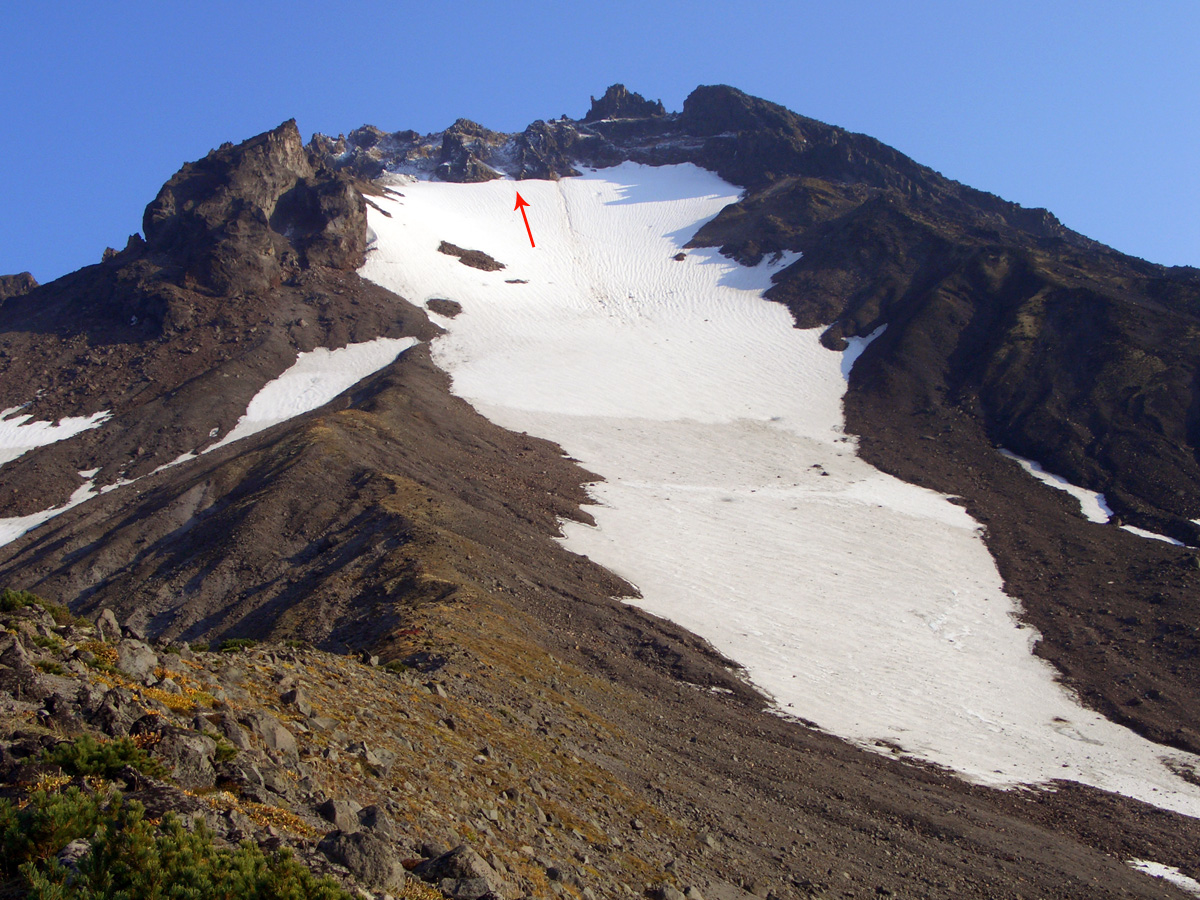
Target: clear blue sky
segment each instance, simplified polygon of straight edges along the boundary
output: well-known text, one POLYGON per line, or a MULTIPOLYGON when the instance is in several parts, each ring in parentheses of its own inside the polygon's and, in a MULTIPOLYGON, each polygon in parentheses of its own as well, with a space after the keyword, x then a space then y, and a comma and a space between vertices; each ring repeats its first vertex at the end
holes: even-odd
POLYGON ((518 130, 534 119, 585 113, 590 96, 619 81, 676 111, 696 84, 727 83, 821 120, 875 136, 948 176, 1029 206, 1047 206, 1069 226, 1131 254, 1169 265, 1200 265, 1200 4, 1196 0, 988 2, 683 2, 555 3, 311 2, 230 2, 9 0, 4 13, 5 52, 0 57, 0 204, 0 273, 28 270, 45 282, 91 262, 141 228, 141 211, 177 167, 227 140, 239 141, 295 116, 303 134, 345 132, 367 122, 388 129, 439 130, 462 115, 499 130, 518 130))

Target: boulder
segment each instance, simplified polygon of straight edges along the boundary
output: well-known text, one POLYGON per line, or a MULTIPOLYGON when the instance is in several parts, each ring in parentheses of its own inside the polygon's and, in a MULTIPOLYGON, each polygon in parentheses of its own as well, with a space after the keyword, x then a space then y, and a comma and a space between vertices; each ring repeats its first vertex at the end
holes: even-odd
POLYGON ((121 637, 121 629, 118 621, 111 609, 105 608, 100 611, 95 620, 100 639, 106 642, 111 642, 118 641, 121 637))
POLYGON ((407 873, 392 844, 374 834, 366 832, 347 833, 342 831, 333 831, 320 841, 318 848, 329 860, 344 866, 364 885, 387 891, 399 891, 407 879, 407 873))
POLYGON ((316 811, 320 816, 331 823, 340 831, 344 833, 353 833, 362 829, 356 805, 346 801, 340 801, 329 799, 317 806, 316 811))
POLYGON ((247 732, 241 727, 233 716, 227 713, 223 713, 218 721, 218 727, 222 735, 238 750, 252 750, 253 744, 247 732))
POLYGON ((398 839, 399 835, 394 823, 384 810, 376 804, 357 811, 357 819, 362 828, 372 832, 386 839, 393 840, 398 839))
POLYGON ((50 694, 42 674, 33 666, 31 656, 16 635, 0 634, 0 689, 10 694, 17 700, 34 701, 41 701, 50 694))
POLYGON ((127 638, 120 641, 117 646, 117 667, 139 681, 144 681, 152 676, 159 663, 159 659, 156 653, 143 641, 132 638, 127 638))
POLYGON ((298 746, 295 736, 275 718, 260 711, 254 711, 247 716, 241 721, 262 738, 264 744, 268 749, 276 751, 289 758, 298 758, 298 746))
POLYGON ((438 886, 442 891, 457 900, 476 900, 490 893, 503 898, 517 896, 513 887, 504 879, 472 848, 464 844, 436 858, 423 862, 413 870, 419 877, 438 886))
POLYGON ((217 778, 212 764, 217 745, 212 738, 194 731, 176 728, 167 728, 162 731, 162 737, 155 747, 155 753, 168 765, 172 767, 174 780, 181 786, 188 789, 197 789, 211 787, 217 778))
POLYGON ((313 711, 311 703, 306 694, 302 689, 297 687, 287 691, 281 695, 281 702, 285 704, 293 707, 302 715, 306 717, 311 716, 313 711))

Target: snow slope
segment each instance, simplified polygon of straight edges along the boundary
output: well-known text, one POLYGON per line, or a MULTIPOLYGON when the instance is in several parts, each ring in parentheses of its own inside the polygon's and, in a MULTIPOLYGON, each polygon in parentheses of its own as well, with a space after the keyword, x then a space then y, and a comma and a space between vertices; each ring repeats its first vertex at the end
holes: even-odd
POLYGON ((15 459, 32 449, 67 439, 86 430, 97 427, 109 417, 110 411, 100 411, 90 416, 66 417, 55 423, 44 421, 28 421, 33 417, 29 414, 15 415, 23 407, 14 407, 0 412, 0 466, 15 459))
MULTIPOLYGON (((322 406, 356 383, 393 362, 400 354, 418 342, 415 337, 384 338, 353 344, 334 350, 319 348, 298 354, 296 362, 278 377, 262 387, 251 400, 245 413, 225 436, 200 452, 207 453, 322 406)), ((87 418, 64 419, 57 425, 24 433, 17 428, 27 416, 1 421, 16 410, 0 412, 0 465, 32 447, 60 440, 102 423, 109 414, 107 410, 87 418), (6 457, 9 446, 20 451, 6 457), (29 443, 40 438, 40 444, 29 443)), ((0 546, 7 544, 62 513, 99 495, 139 480, 121 480, 95 491, 93 478, 99 473, 97 469, 79 473, 87 482, 76 490, 65 504, 25 516, 0 518, 0 546)), ((151 475, 197 458, 197 453, 188 452, 154 470, 151 475)), ((39 422, 25 428, 50 425, 39 422)))
POLYGON ((369 213, 378 244, 361 273, 417 303, 448 297, 464 307, 434 346, 434 358, 452 375, 454 391, 502 426, 550 438, 606 480, 593 486, 595 527, 566 523, 566 544, 632 581, 644 595, 636 604, 688 627, 740 663, 782 714, 794 714, 867 748, 929 759, 986 784, 1005 785, 1073 779, 1200 817, 1200 789, 1175 776, 1162 760, 1200 760, 1156 745, 1080 707, 1030 649, 1036 634, 1020 625, 975 521, 945 497, 898 481, 863 463, 842 428, 843 371, 852 361, 819 345, 818 332, 795 330, 785 307, 760 299, 773 273, 790 261, 742 268, 711 250, 690 250, 682 262, 673 258, 701 225, 739 195, 737 189, 693 165, 651 168, 628 164, 557 182, 520 182, 537 248, 532 250, 514 205, 515 184, 505 181, 466 185, 411 181, 398 186, 403 197, 379 202, 392 216, 369 213), (508 268, 483 273, 435 251, 441 240, 489 253, 508 268))

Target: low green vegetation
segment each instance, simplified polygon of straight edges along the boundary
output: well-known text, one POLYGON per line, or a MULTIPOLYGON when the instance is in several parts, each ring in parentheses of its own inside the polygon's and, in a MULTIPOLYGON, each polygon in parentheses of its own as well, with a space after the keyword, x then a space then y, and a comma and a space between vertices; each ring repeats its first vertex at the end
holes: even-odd
POLYGON ((240 638, 222 640, 216 648, 217 652, 226 653, 231 653, 249 649, 255 646, 257 642, 251 639, 240 638))
POLYGON ((130 738, 101 741, 89 735, 84 735, 71 742, 59 744, 44 751, 41 757, 41 762, 58 766, 69 776, 98 776, 110 780, 115 779, 126 765, 131 766, 149 777, 164 778, 168 773, 164 765, 130 738))
POLYGON ((65 607, 46 600, 31 592, 22 590, 16 591, 5 587, 0 593, 0 613, 12 613, 24 608, 36 606, 40 607, 50 614, 58 625, 72 624, 80 621, 65 607))
POLYGON ((23 896, 38 900, 115 900, 132 897, 141 900, 214 900, 232 898, 260 900, 348 900, 352 896, 328 879, 319 879, 287 853, 267 854, 249 842, 235 848, 217 848, 202 821, 191 832, 171 813, 158 824, 146 818, 143 806, 114 794, 104 799, 72 787, 64 792, 34 791, 23 806, 0 798, 0 870, 5 882, 0 889, 4 896, 23 896), (59 861, 58 854, 74 840, 87 840, 88 847, 73 869, 59 861))

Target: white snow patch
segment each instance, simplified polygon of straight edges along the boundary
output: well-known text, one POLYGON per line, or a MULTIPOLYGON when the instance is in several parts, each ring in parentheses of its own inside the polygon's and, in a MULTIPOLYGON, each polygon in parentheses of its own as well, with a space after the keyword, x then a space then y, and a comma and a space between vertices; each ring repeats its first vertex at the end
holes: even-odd
POLYGON ((1183 542, 1165 535, 1130 525, 1121 525, 1122 529, 1142 538, 1158 540, 1178 546, 1186 546, 1183 542))
POLYGON ((167 463, 161 465, 154 470, 151 474, 156 474, 167 469, 177 466, 194 459, 198 458, 198 454, 193 451, 189 451, 181 454, 173 460, 167 463))
POLYGON ((848 382, 852 368, 866 348, 886 330, 886 324, 878 327, 865 337, 849 337, 845 338, 847 346, 842 353, 842 362, 841 367, 842 377, 848 382))
MULTIPOLYGON (((1018 462, 1023 469, 1049 486, 1072 495, 1079 501, 1082 512, 1089 521, 1104 525, 1110 521, 1113 513, 1106 500, 1104 495, 1072 484, 1062 477, 1049 473, 1037 462, 1020 456, 1005 449, 999 449, 1001 454, 1018 462)), ((1131 525, 1121 525, 1122 530, 1143 538, 1157 540, 1179 546, 1188 546, 1177 539, 1131 525)))
MULTIPOLYGON (((264 386, 252 399, 245 413, 230 432, 218 442, 204 449, 206 453, 264 430, 274 425, 323 406, 359 381, 390 364, 404 351, 419 342, 415 337, 381 338, 332 350, 321 348, 299 354, 296 362, 278 377, 264 386)), ((189 455, 185 454, 167 466, 184 462, 189 455)))
POLYGON ((14 460, 30 450, 72 437, 86 430, 97 427, 109 418, 111 411, 100 411, 89 416, 67 417, 55 423, 47 421, 33 421, 30 414, 16 415, 23 407, 13 407, 0 412, 0 465, 14 460))
POLYGON ((691 165, 652 168, 628 164, 555 182, 521 181, 537 249, 530 248, 509 180, 467 185, 415 181, 405 187, 403 202, 379 200, 392 218, 368 211, 379 245, 361 274, 415 301, 444 296, 464 306, 433 346, 435 360, 452 375, 454 391, 502 426, 549 438, 606 480, 593 486, 595 527, 564 523, 566 545, 639 585, 638 605, 693 630, 745 667, 754 683, 784 709, 864 747, 892 746, 994 786, 1074 780, 1200 817, 1200 790, 1174 774, 1163 758, 1200 765, 1200 759, 1163 748, 1079 706, 1048 664, 1030 654, 1037 632, 1021 626, 975 521, 946 497, 888 477, 860 460, 842 427, 845 355, 821 347, 817 330, 796 330, 786 307, 760 299, 778 266, 740 267, 715 251, 690 250, 684 263, 672 259, 702 224, 739 196, 738 189, 691 165), (435 251, 441 240, 489 253, 508 268, 483 273, 435 251))
POLYGON ((1001 454, 1019 463, 1023 469, 1050 487, 1066 492, 1077 499, 1084 515, 1089 521, 1100 524, 1108 523, 1113 513, 1106 501, 1104 495, 1072 484, 1064 478, 1047 472, 1042 466, 1033 460, 1027 459, 1005 449, 1000 449, 1001 454))
MULTIPOLYGON (((222 440, 206 448, 203 452, 208 452, 263 430, 275 424, 320 407, 362 379, 391 363, 403 352, 418 342, 415 337, 393 339, 381 338, 332 350, 320 348, 299 355, 296 363, 257 393, 236 425, 222 440)), ((93 498, 140 479, 123 479, 95 491, 93 479, 99 468, 78 473, 88 481, 75 491, 64 505, 25 516, 0 518, 0 546, 7 544, 62 513, 93 498)), ((86 418, 64 419, 50 431, 35 429, 32 436, 49 433, 59 435, 40 443, 52 443, 99 424, 110 414, 106 411, 86 418)), ((20 452, 41 444, 29 444, 30 432, 10 442, 9 437, 27 416, 8 421, 3 420, 20 408, 0 412, 0 465, 20 454, 4 457, 8 445, 16 446, 22 440, 28 443, 20 452)), ((198 457, 195 452, 186 452, 170 462, 155 468, 152 475, 198 457)), ((209 436, 216 436, 218 429, 213 429, 209 436)), ((50 423, 34 423, 36 427, 50 423)))
POLYGON ((133 483, 133 481, 124 479, 96 490, 92 478, 100 470, 96 469, 89 472, 87 482, 76 489, 65 504, 24 516, 0 518, 0 546, 4 546, 44 523, 70 509, 96 497, 122 486, 133 483))
POLYGON ((1127 863, 1135 869, 1153 877, 1162 879, 1195 896, 1200 897, 1200 882, 1182 873, 1178 868, 1146 860, 1132 859, 1127 863))

